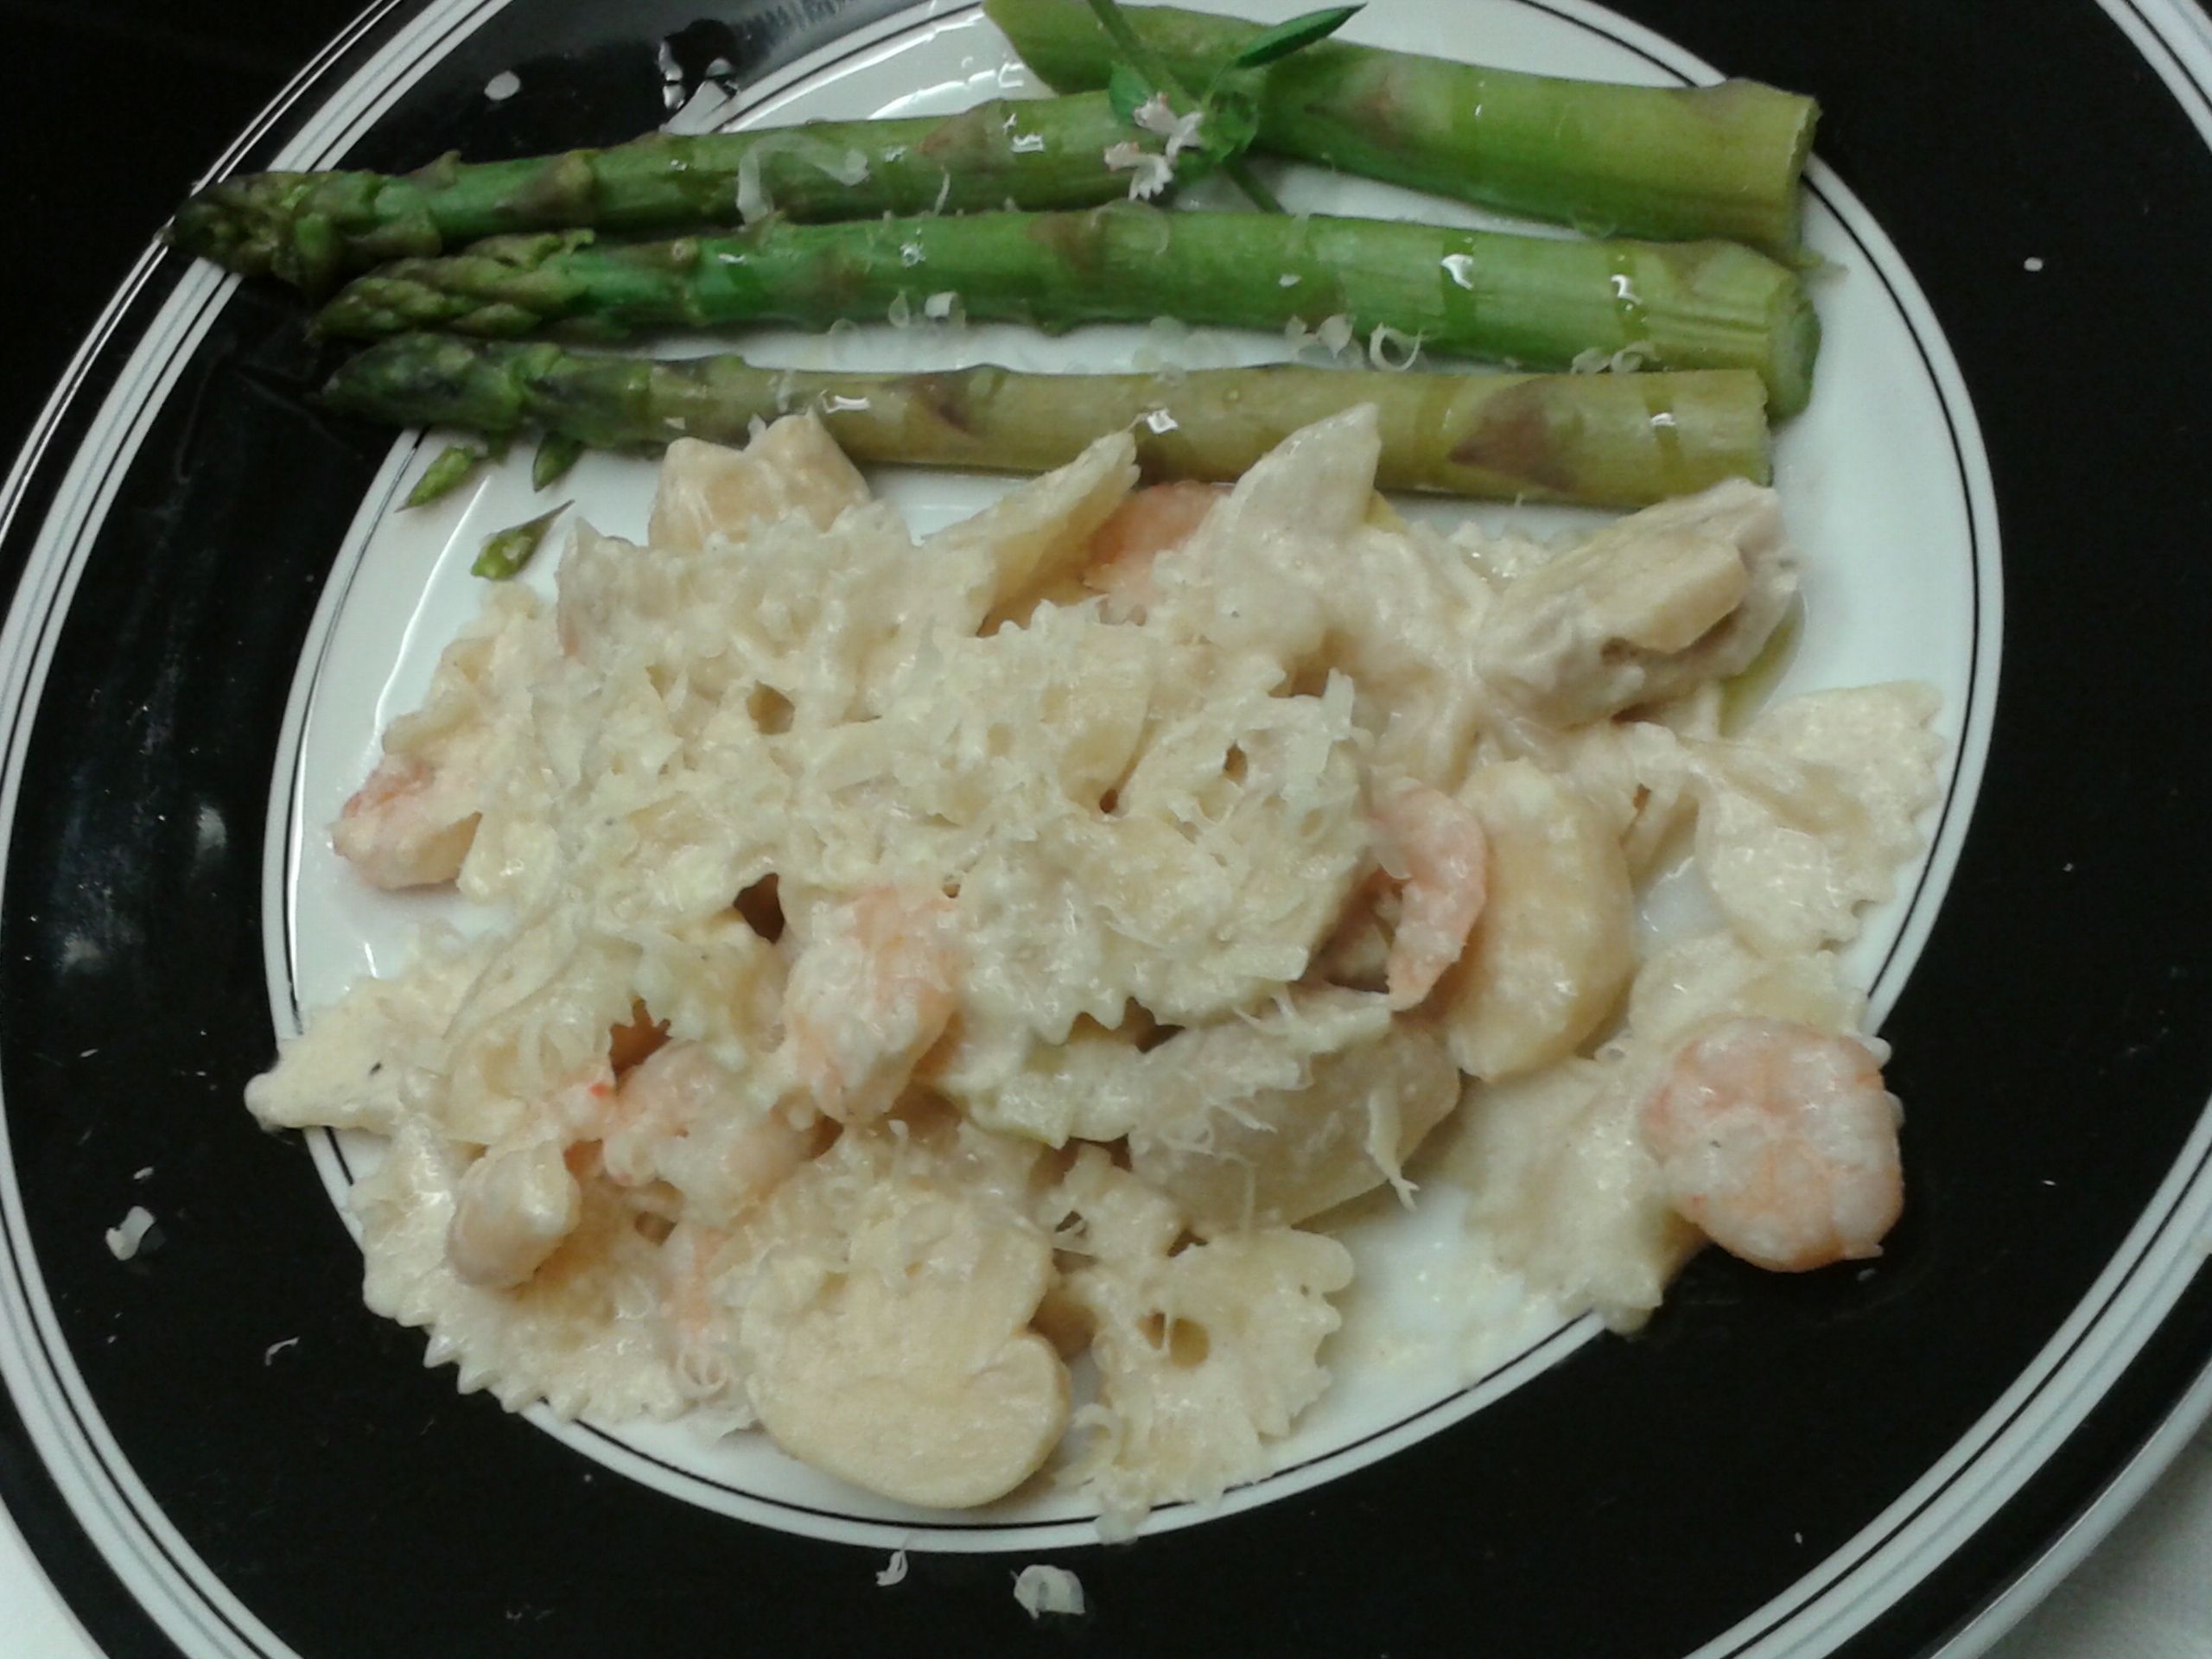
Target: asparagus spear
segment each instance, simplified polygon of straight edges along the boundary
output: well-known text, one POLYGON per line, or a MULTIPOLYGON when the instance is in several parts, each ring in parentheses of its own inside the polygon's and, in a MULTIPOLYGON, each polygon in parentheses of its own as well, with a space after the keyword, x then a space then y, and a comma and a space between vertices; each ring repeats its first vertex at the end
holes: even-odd
MULTIPOLYGON (((1596 235, 1736 238, 1789 259, 1798 253, 1799 184, 1819 110, 1814 100, 1747 79, 1688 89, 1639 87, 1534 75, 1326 40, 1268 67, 1260 98, 1258 145, 1274 151, 1525 216, 1569 223, 1596 235)), ((1039 76, 1060 92, 1104 86, 1118 54, 1087 7, 1075 0, 986 0, 985 10, 1039 76)), ((1122 8, 1144 46, 1183 78, 1202 82, 1262 30, 1259 25, 1166 6, 1122 8)))
POLYGON ((1162 314, 1189 321, 1271 328, 1344 315, 1363 339, 1379 325, 1421 338, 1434 351, 1491 358, 1517 366, 1566 368, 1583 352, 1637 346, 1651 367, 1757 369, 1777 416, 1796 412, 1808 397, 1819 327, 1800 277, 1738 244, 1594 242, 1463 231, 1406 222, 1230 213, 1165 213, 1126 202, 1072 214, 982 213, 813 226, 769 222, 729 237, 624 245, 597 244, 588 232, 494 238, 454 257, 398 262, 353 281, 323 309, 319 324, 330 334, 371 337, 428 326, 499 338, 557 323, 570 337, 611 340, 644 330, 779 321, 818 327, 839 318, 876 320, 950 290, 971 319, 1026 321, 1050 330, 1090 321, 1143 321, 1162 314))
POLYGON ((549 527, 572 504, 566 502, 531 519, 493 533, 484 541, 470 569, 474 575, 492 580, 507 580, 520 573, 537 552, 549 527))
MULTIPOLYGON (((729 225, 772 208, 793 219, 848 219, 987 207, 1089 206, 1127 194, 1130 175, 1105 165, 1106 148, 1128 142, 1157 153, 1161 138, 1122 124, 1103 92, 1060 99, 988 102, 953 117, 842 123, 694 136, 657 133, 618 146, 505 162, 462 164, 451 154, 412 174, 391 176, 369 172, 265 173, 222 180, 200 191, 179 209, 168 235, 176 246, 248 275, 272 274, 310 290, 321 290, 338 275, 402 256, 429 257, 490 235, 590 226, 627 233, 667 232, 729 225)), ((1174 165, 1184 177, 1208 165, 1201 149, 1185 149, 1174 165)))
POLYGON ((533 489, 542 491, 563 476, 572 468, 586 447, 578 440, 562 433, 548 431, 542 438, 532 461, 531 480, 533 489))
POLYGON ((1150 475, 1232 480, 1297 428, 1363 401, 1377 406, 1384 439, 1379 482, 1390 488, 1632 507, 1698 489, 1726 476, 1769 477, 1762 385, 1744 371, 1632 375, 1461 374, 1352 371, 1289 365, 1158 374, 1031 375, 991 365, 900 376, 754 368, 732 354, 668 361, 571 353, 549 342, 476 343, 447 335, 407 334, 377 344, 340 366, 322 393, 330 406, 383 423, 468 428, 499 438, 532 426, 603 448, 652 448, 680 435, 742 443, 754 422, 811 408, 855 460, 1033 473, 1065 463, 1101 435, 1129 428, 1150 475))
POLYGON ((404 509, 426 505, 450 493, 486 458, 483 448, 448 444, 429 464, 402 504, 404 509))

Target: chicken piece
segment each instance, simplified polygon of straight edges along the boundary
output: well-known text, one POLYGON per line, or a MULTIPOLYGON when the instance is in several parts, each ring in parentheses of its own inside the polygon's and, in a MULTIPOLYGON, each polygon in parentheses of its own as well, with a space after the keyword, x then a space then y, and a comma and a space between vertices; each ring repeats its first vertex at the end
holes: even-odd
POLYGON ((1385 1000, 1348 990, 1294 993, 1288 1007, 1260 1017, 1183 1032, 1144 1058, 1153 1084, 1150 1104, 1129 1136, 1132 1171, 1175 1204, 1202 1237, 1294 1224, 1399 1177, 1402 1162, 1458 1102, 1459 1077, 1440 1039, 1427 1027, 1393 1019, 1385 1000))
POLYGON ((1481 676, 1529 715, 1554 727, 1570 727, 1680 695, 1701 682, 1737 673, 1751 663, 1786 612, 1797 590, 1775 492, 1738 480, 1632 514, 1516 576, 1484 615, 1473 639, 1475 663, 1481 676))

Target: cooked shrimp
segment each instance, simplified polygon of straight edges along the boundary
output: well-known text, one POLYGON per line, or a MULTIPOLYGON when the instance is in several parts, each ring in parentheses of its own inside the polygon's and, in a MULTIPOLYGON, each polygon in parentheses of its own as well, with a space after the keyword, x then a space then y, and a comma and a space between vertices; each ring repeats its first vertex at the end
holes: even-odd
POLYGON ((785 1046, 799 1083, 825 1114, 843 1122, 878 1116, 893 1103, 917 1064, 945 1029, 957 1005, 957 948, 951 936, 952 902, 937 889, 882 887, 822 913, 791 969, 785 1000, 785 1046))
POLYGON ((1115 620, 1142 620, 1146 608, 1157 597, 1150 573, 1158 555, 1185 544, 1226 491, 1226 486, 1181 480, 1143 487, 1128 494, 1090 537, 1088 561, 1080 576, 1084 587, 1106 597, 1108 615, 1115 620))
POLYGON ((704 1211, 729 1216, 769 1191, 820 1148, 824 1127, 810 1107, 786 1108, 752 1090, 703 1045, 678 1041, 662 1046, 624 1076, 615 1095, 600 1155, 608 1179, 628 1187, 665 1178, 691 1195, 704 1211))
POLYGON ((1383 874, 1399 887, 1401 908, 1385 966, 1385 985, 1394 1006, 1408 1008, 1422 1001, 1463 952, 1486 901, 1488 848, 1480 820, 1471 810, 1447 794, 1418 782, 1406 781, 1382 794, 1376 812, 1383 874))
POLYGON ((726 1311, 713 1294, 714 1281, 723 1267, 732 1235, 725 1230, 683 1222, 674 1228, 664 1243, 658 1261, 663 1278, 663 1311, 681 1339, 687 1343, 697 1343, 711 1333, 726 1311))
POLYGON ((438 884, 454 879, 475 836, 480 815, 471 791, 456 791, 442 771, 417 754, 386 755, 344 806, 331 831, 334 849, 375 886, 387 890, 438 884))
POLYGON ((1897 1133, 1901 1109, 1880 1077, 1886 1046, 1777 1020, 1736 1018, 1715 1026, 1680 1049, 1666 1076, 1642 1105, 1639 1122, 1644 1144, 1658 1161, 1669 1199, 1678 1211, 1723 1249, 1752 1264, 1777 1271, 1806 1271, 1839 1261, 1872 1258, 1902 1210, 1903 1191, 1897 1133))
POLYGON ((560 1141, 541 1137, 522 1144, 488 1149, 460 1177, 446 1242, 447 1262, 467 1282, 488 1288, 508 1289, 525 1283, 579 1224, 582 1211, 581 1186, 565 1162, 560 1141))

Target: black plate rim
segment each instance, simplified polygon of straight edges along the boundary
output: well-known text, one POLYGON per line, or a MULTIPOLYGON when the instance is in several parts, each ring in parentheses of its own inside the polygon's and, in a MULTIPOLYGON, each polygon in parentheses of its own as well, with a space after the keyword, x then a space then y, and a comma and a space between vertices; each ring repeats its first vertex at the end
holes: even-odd
MULTIPOLYGON (((10 531, 49 443, 76 410, 103 353, 121 349, 115 333, 167 257, 151 248, 124 282, 49 402, 0 493, 0 537, 10 531)), ((2013 1579, 2014 1589, 1983 1611, 1968 1633, 1979 1637, 1986 1620, 2048 1563, 2068 1553, 2086 1553, 2093 1524, 2107 1510, 2116 1518, 2116 1499, 2154 1471, 2161 1447, 2170 1457, 2176 1424, 2212 1405, 2209 1372, 2186 1391, 2174 1395, 2147 1429, 2135 1455, 2112 1472, 2069 1527, 2013 1579)), ((217 167, 227 166, 269 135, 352 44, 359 41, 379 22, 403 10, 429 11, 429 2, 410 8, 410 0, 379 0, 272 102, 217 167)), ((2162 32, 2133 0, 2116 0, 2161 47, 2184 77, 2189 71, 2162 32)), ((0 1475, 0 1487, 13 1502, 20 1480, 0 1475)), ((40 1543, 41 1559, 50 1559, 47 1546, 40 1543)))

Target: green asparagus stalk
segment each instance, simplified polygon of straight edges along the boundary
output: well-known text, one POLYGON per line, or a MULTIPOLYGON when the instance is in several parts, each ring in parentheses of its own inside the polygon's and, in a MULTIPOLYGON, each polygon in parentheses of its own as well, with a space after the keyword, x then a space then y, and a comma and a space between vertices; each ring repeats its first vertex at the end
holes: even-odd
POLYGON ((1382 423, 1381 486, 1484 498, 1635 506, 1700 489, 1726 476, 1769 477, 1761 382, 1742 371, 1639 374, 1533 375, 1355 371, 1290 365, 1149 374, 1026 374, 989 365, 941 373, 864 374, 756 368, 732 354, 673 360, 572 353, 549 342, 472 342, 448 335, 407 334, 375 345, 340 366, 322 395, 333 408, 386 423, 469 429, 497 437, 535 427, 606 449, 652 449, 679 435, 742 444, 755 422, 811 409, 855 460, 1031 474, 1066 463, 1102 435, 1129 429, 1149 476, 1224 480, 1236 478, 1294 429, 1362 402, 1375 404, 1382 423))
MULTIPOLYGON (((852 219, 1015 206, 1036 208, 1090 206, 1127 194, 1130 175, 1106 165, 1105 149, 1125 142, 1157 153, 1161 137, 1125 125, 1103 92, 1062 99, 988 102, 953 117, 840 123, 693 136, 656 133, 618 146, 505 162, 464 164, 450 155, 414 173, 394 176, 369 172, 269 173, 222 180, 201 190, 179 209, 168 235, 176 246, 247 275, 270 274, 318 292, 339 275, 403 256, 429 257, 495 234, 589 226, 629 234, 665 233, 734 225, 768 208, 799 219, 852 219)), ((1184 149, 1173 165, 1186 178, 1209 164, 1206 152, 1184 149)))
POLYGON ((532 461, 531 477, 533 489, 542 491, 568 474, 587 447, 575 438, 559 432, 547 432, 542 438, 532 461))
POLYGON ((1535 368, 1565 368, 1592 348, 1609 354, 1633 346, 1653 368, 1753 368, 1764 377, 1777 415, 1795 413, 1808 397, 1819 327, 1799 276, 1737 243, 1598 242, 1465 231, 1407 222, 1230 213, 1165 213, 1125 201, 1075 214, 984 213, 814 226, 768 223, 728 237, 623 245, 596 243, 589 232, 497 238, 450 258, 400 261, 354 280, 322 310, 319 325, 330 334, 371 337, 426 327, 503 338, 554 325, 571 338, 613 340, 643 331, 782 321, 810 327, 925 309, 932 295, 957 294, 967 317, 1061 328, 1077 322, 1174 317, 1186 321, 1277 329, 1344 315, 1362 340, 1382 326, 1440 351, 1535 368))
MULTIPOLYGON (((1259 147, 1516 214, 1570 224, 1596 235, 1735 238, 1789 259, 1799 255, 1800 183, 1819 110, 1814 100, 1746 79, 1695 88, 1648 88, 1531 74, 1325 40, 1268 68, 1259 98, 1259 147)), ((1103 86, 1120 54, 1081 0, 986 0, 985 10, 1033 71, 1062 92, 1103 86)), ((1147 51, 1187 80, 1203 81, 1263 31, 1257 24, 1169 7, 1139 6, 1122 8, 1147 51)))

